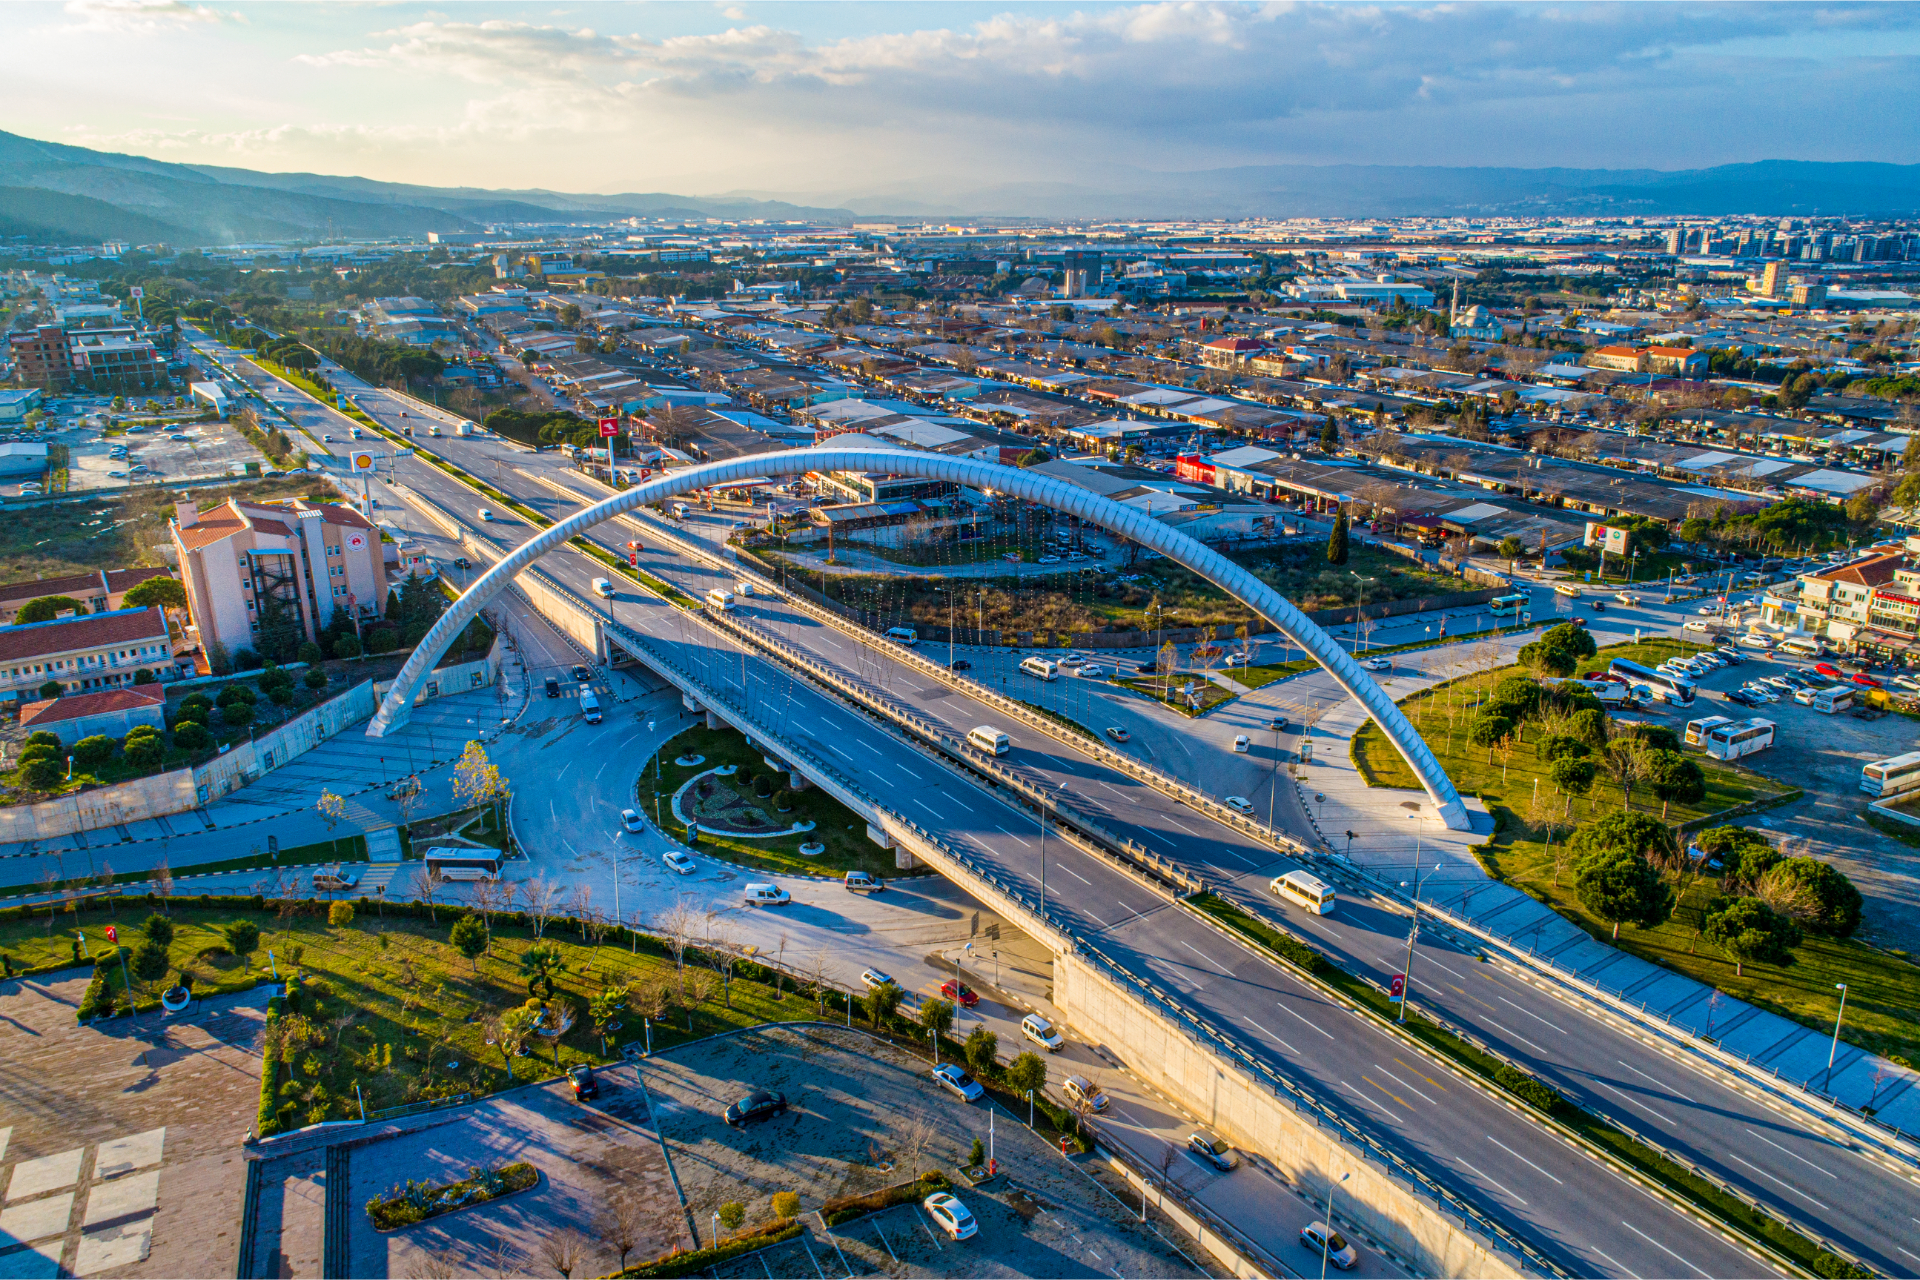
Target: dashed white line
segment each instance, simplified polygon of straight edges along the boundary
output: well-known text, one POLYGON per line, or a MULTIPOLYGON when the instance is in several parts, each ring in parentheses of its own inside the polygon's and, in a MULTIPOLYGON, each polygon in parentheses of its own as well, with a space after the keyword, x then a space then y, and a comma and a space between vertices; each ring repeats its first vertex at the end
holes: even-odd
POLYGON ((1346 1089, 1357 1099, 1383 1116, 1397 1127, 1401 1125, 1400 1119, 1347 1082, 1341 1080, 1342 1087, 1346 1089))
POLYGON ((1739 1156, 1737 1153, 1729 1152, 1731 1157, 1777 1185, 1825 1210, 1829 1210, 1829 1206, 1763 1169, 1739 1156))
POLYGON ((1685 1258, 1633 1226, 1629 1223, 1622 1220, 1622 1224, 1639 1236, 1690 1268, 1698 1274, 1711 1280, 1708 1273, 1700 1269, 1685 1258))
POLYGON ((1677 1124, 1677 1120, 1646 1105, 1637 1099, 1596 1078, 1595 1082, 1605 1089, 1621 1098, 1629 1104, 1647 1112, 1652 1115, 1668 1123, 1677 1124))
POLYGON ((1554 1182, 1558 1185, 1564 1185, 1562 1181, 1545 1169, 1493 1137, 1491 1135, 1487 1135, 1489 1141, 1510 1155, 1533 1168, 1554 1182))
POLYGON ((1233 976, 1231 972, 1223 968, 1216 962, 1183 940, 1179 944, 1204 960, 1223 976, 1233 976))
POLYGON ((1798 1155, 1790 1150, 1748 1127, 1747 1132, 1811 1168, 1837 1180, 1837 1175, 1826 1169, 1798 1155))
POLYGON ((914 797, 909 797, 910 801, 932 815, 937 819, 944 817, 937 811, 914 797))
POLYGON ((1420 1096, 1431 1104, 1438 1105, 1437 1101, 1414 1086, 1410 1084, 1376 1062, 1376 1069, 1386 1075, 1404 1088, 1420 1096))
POLYGON ((1245 1017, 1245 1021, 1268 1038, 1291 1053, 1299 1053, 1297 1049, 1250 1017, 1245 1017))
POLYGON ((1294 1017, 1317 1033, 1330 1040, 1335 1039, 1332 1035, 1326 1032, 1308 1019, 1288 1008, 1282 1003, 1275 1006, 1294 1017))
POLYGON ((1526 1009, 1503 997, 1498 997, 1501 1001, 1518 1011, 1541 1022, 1562 1034, 1566 1034, 1565 1030, 1548 1020, 1526 1009))
POLYGON ((1004 827, 996 825, 996 829, 1025 846, 1031 848, 1031 844, 1004 827))
POLYGON ((1542 1046, 1490 1019, 1486 1019, 1486 1024, 1495 1028, 1543 1054, 1548 1053, 1542 1046))
POLYGON ((1620 1272, 1634 1280, 1642 1280, 1637 1273, 1632 1272, 1603 1251, 1595 1247, 1589 1246, 1592 1252, 1620 1270, 1620 1272))
POLYGON ((1055 863, 1055 868, 1069 875, 1078 880, 1082 883, 1091 887, 1091 882, 1084 877, 1074 872, 1063 864, 1059 863, 1055 863))
POLYGON ((1500 1190, 1522 1205, 1529 1204, 1525 1199, 1485 1173, 1479 1170, 1464 1159, 1456 1156, 1456 1162, 1477 1176, 1500 1190))
POLYGON ((1675 1089, 1670 1085, 1635 1068, 1621 1060, 1616 1059, 1617 1064, 1672 1093, 1690 1103, 1695 1103, 1693 1099, 1675 1089))

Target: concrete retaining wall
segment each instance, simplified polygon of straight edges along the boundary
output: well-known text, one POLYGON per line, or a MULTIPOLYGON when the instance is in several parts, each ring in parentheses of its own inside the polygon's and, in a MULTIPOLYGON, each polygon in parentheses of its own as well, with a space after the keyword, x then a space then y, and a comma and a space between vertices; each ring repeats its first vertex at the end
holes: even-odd
POLYGON ((182 808, 192 808, 194 803, 205 804, 253 782, 356 723, 369 718, 379 704, 374 681, 367 680, 252 742, 236 745, 232 750, 194 771, 195 800, 182 808))
POLYGON ((189 810, 196 805, 193 770, 183 769, 35 804, 0 808, 0 842, 10 843, 62 837, 83 830, 92 830, 189 810))
POLYGON ((1172 1020, 1074 953, 1056 959, 1054 997, 1077 1032, 1119 1056, 1148 1084, 1179 1100, 1234 1145, 1259 1153, 1294 1182, 1320 1198, 1343 1173, 1351 1176, 1339 1189, 1339 1211, 1412 1264, 1419 1275, 1457 1277, 1520 1277, 1516 1259, 1490 1249, 1486 1240, 1374 1161, 1367 1160, 1297 1111, 1268 1084, 1183 1032, 1172 1020))

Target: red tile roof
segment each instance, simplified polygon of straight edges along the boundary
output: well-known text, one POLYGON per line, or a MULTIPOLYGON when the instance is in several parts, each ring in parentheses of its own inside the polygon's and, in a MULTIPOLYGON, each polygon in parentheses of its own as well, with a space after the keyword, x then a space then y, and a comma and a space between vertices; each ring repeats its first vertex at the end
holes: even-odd
POLYGON ((190 527, 179 530, 178 536, 183 545, 189 550, 201 549, 245 530, 245 524, 227 508, 220 508, 202 517, 200 522, 190 527))
POLYGON ((100 576, 98 572, 50 579, 40 579, 0 585, 0 603, 22 602, 41 597, 57 595, 73 595, 77 593, 98 592, 101 586, 100 576))
POLYGON ((106 571, 108 590, 112 593, 121 593, 131 589, 143 582, 154 578, 171 576, 171 570, 166 567, 132 568, 106 571))
POLYGON ((116 611, 32 624, 0 627, 0 663, 27 661, 48 654, 166 640, 168 633, 164 618, 158 608, 116 611))
POLYGON ((136 686, 63 696, 54 699, 24 704, 20 713, 20 724, 41 726, 106 713, 153 708, 164 704, 166 697, 163 685, 157 684, 136 686))

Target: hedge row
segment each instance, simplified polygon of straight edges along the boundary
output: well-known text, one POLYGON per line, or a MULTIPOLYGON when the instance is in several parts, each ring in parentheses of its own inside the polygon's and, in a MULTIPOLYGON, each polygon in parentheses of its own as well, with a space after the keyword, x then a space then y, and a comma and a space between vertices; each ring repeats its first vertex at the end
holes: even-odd
MULTIPOLYGON (((278 1133, 281 1127, 276 1111, 278 1076, 281 1059, 277 1051, 274 1027, 285 1004, 287 995, 274 995, 268 1002, 263 1040, 263 1055, 260 1077, 260 1089, 255 1132, 256 1136, 263 1138, 278 1133)), ((298 978, 289 976, 285 989, 287 993, 297 993, 298 978)))
POLYGON ((728 1260, 790 1239, 802 1232, 802 1224, 790 1218, 731 1236, 717 1245, 693 1250, 676 1250, 654 1261, 619 1272, 608 1280, 648 1277, 681 1277, 697 1274, 728 1260))
POLYGON ((112 1012, 118 1003, 113 990, 113 977, 120 972, 123 962, 130 962, 132 949, 124 944, 97 953, 94 962, 94 972, 77 1009, 77 1021, 82 1023, 112 1012))
POLYGON ((1501 1064, 1494 1070, 1494 1082, 1526 1103, 1547 1114, 1553 1114, 1562 1101, 1562 1097, 1556 1091, 1527 1074, 1509 1065, 1501 1064))
POLYGON ((952 1190, 951 1180, 942 1172, 935 1170, 924 1174, 915 1180, 863 1194, 832 1199, 822 1206, 821 1213, 826 1226, 830 1228, 902 1203, 919 1200, 936 1192, 952 1190))

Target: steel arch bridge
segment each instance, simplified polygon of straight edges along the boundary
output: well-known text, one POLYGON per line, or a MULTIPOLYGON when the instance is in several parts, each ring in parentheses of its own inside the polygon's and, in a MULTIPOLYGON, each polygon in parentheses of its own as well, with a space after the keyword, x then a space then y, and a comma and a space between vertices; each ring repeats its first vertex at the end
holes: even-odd
POLYGON ((566 541, 617 515, 700 488, 761 477, 791 476, 816 471, 872 471, 943 481, 1032 501, 1091 523, 1157 551, 1221 587, 1303 648, 1367 711, 1406 760, 1450 830, 1471 830, 1470 815, 1451 781, 1421 737, 1384 690, 1327 634, 1285 598, 1226 557, 1148 515, 1048 475, 975 460, 901 449, 869 437, 841 437, 824 445, 705 464, 664 474, 570 516, 520 546, 482 575, 440 618, 405 663, 367 729, 368 736, 380 737, 405 723, 421 685, 450 644, 487 603, 520 572, 566 541))

